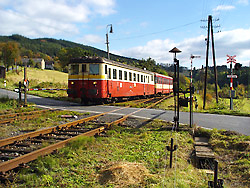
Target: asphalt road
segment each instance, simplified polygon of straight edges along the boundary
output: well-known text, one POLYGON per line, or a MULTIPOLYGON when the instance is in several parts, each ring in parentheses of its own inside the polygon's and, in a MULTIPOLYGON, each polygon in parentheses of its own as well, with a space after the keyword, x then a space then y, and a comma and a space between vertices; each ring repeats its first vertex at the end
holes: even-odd
MULTIPOLYGON (((194 116, 194 123, 198 126, 207 128, 211 128, 224 129, 238 132, 246 135, 250 135, 250 117, 235 116, 225 115, 207 114, 203 113, 194 113, 193 118, 194 116)), ((121 107, 107 106, 98 105, 96 106, 83 106, 79 104, 65 101, 60 101, 44 98, 39 97, 31 95, 28 95, 27 99, 28 101, 36 104, 41 107, 76 111, 81 112, 87 112, 98 113, 110 111, 113 109, 118 109, 121 107)), ((174 113, 173 111, 160 110, 154 109, 144 109, 139 112, 134 114, 135 117, 153 119, 159 119, 169 121, 173 121, 174 113)), ((0 97, 18 98, 18 93, 13 92, 2 89, 0 89, 0 97)), ((180 123, 189 124, 189 112, 180 112, 180 123)), ((125 108, 127 109, 120 110, 112 114, 122 115, 130 113, 136 110, 135 108, 125 108)))

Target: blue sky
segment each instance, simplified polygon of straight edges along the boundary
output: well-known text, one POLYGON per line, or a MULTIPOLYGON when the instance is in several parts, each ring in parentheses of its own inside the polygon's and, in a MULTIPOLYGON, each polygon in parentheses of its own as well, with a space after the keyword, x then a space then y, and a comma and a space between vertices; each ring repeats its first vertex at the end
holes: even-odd
MULTIPOLYGON (((190 67, 190 54, 199 55, 202 57, 194 60, 194 66, 199 67, 205 64, 206 45, 205 40, 207 33, 206 29, 199 28, 202 26, 206 26, 208 22, 202 22, 199 20, 206 20, 208 15, 212 15, 214 19, 220 19, 212 24, 221 26, 218 28, 214 28, 215 35, 216 61, 218 65, 226 65, 227 54, 232 55, 236 55, 236 60, 246 66, 249 66, 250 60, 250 6, 248 0, 180 0, 176 1, 166 0, 65 0, 0 0, 0 35, 20 34, 30 38, 38 38, 47 37, 68 40, 106 50, 105 37, 107 30, 106 26, 112 23, 114 32, 115 33, 109 34, 111 53, 141 59, 153 58, 159 63, 172 63, 172 55, 168 51, 175 47, 179 48, 183 52, 178 55, 181 65, 190 67)), ((210 60, 209 65, 212 65, 211 54, 210 50, 210 60)))

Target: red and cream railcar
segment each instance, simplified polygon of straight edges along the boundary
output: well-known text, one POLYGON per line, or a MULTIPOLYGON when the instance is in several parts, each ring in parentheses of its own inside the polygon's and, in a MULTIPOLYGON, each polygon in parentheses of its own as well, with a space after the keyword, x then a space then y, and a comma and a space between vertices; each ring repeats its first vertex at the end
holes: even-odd
POLYGON ((168 94, 172 92, 173 90, 173 78, 168 76, 156 73, 155 74, 155 94, 168 94))
POLYGON ((69 65, 68 92, 69 97, 76 98, 80 98, 84 104, 90 102, 88 101, 93 101, 97 102, 102 101, 109 101, 113 99, 128 97, 153 95, 155 94, 154 79, 154 73, 149 71, 137 68, 103 58, 97 57, 84 57, 86 58, 72 59, 69 65))

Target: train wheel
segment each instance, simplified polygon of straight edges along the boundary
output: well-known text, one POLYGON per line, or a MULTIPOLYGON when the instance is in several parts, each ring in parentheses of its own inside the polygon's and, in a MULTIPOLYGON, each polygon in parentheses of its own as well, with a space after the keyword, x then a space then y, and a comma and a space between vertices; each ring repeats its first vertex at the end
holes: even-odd
POLYGON ((85 105, 87 105, 85 106, 90 105, 90 101, 86 99, 81 99, 81 104, 85 105))
POLYGON ((112 103, 115 103, 119 100, 117 98, 112 98, 112 103))

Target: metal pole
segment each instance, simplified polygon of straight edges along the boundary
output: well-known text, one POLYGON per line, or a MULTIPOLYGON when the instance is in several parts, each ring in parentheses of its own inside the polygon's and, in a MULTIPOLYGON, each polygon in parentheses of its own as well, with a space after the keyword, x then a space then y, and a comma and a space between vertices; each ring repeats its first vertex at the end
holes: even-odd
POLYGON ((190 128, 192 128, 193 122, 192 112, 193 113, 192 111, 193 109, 192 105, 193 107, 192 93, 192 57, 191 60, 191 64, 190 79, 190 128))
POLYGON ((216 160, 214 160, 214 188, 217 188, 218 186, 218 161, 216 160))
POLYGON ((24 74, 24 107, 28 106, 27 105, 27 64, 25 61, 24 74))
POLYGON ((232 77, 233 73, 232 66, 232 60, 230 63, 231 80, 230 81, 230 110, 233 110, 233 98, 232 94, 233 82, 233 78, 232 77))
POLYGON ((172 168, 172 162, 173 148, 173 138, 171 138, 171 142, 170 151, 170 168, 172 168))
POLYGON ((19 107, 21 107, 21 101, 22 103, 21 98, 21 81, 19 81, 19 107))
POLYGON ((178 61, 175 57, 177 68, 177 91, 178 89, 177 96, 177 128, 179 128, 179 59, 178 61))
POLYGON ((170 168, 172 168, 172 163, 173 159, 172 161, 173 155, 173 153, 176 149, 177 151, 178 146, 176 144, 174 147, 173 142, 173 138, 171 138, 171 142, 170 146, 168 146, 166 147, 169 152, 170 150, 170 168))
POLYGON ((108 36, 108 32, 106 33, 106 37, 107 51, 107 58, 110 59, 109 52, 109 47, 108 36))
POLYGON ((177 69, 176 68, 176 64, 174 64, 174 90, 175 88, 174 93, 174 99, 175 107, 175 111, 174 115, 175 113, 174 117, 175 129, 177 128, 177 100, 176 97, 177 99, 177 94, 176 89, 177 91, 177 85, 176 81, 177 81, 176 75, 177 69))

